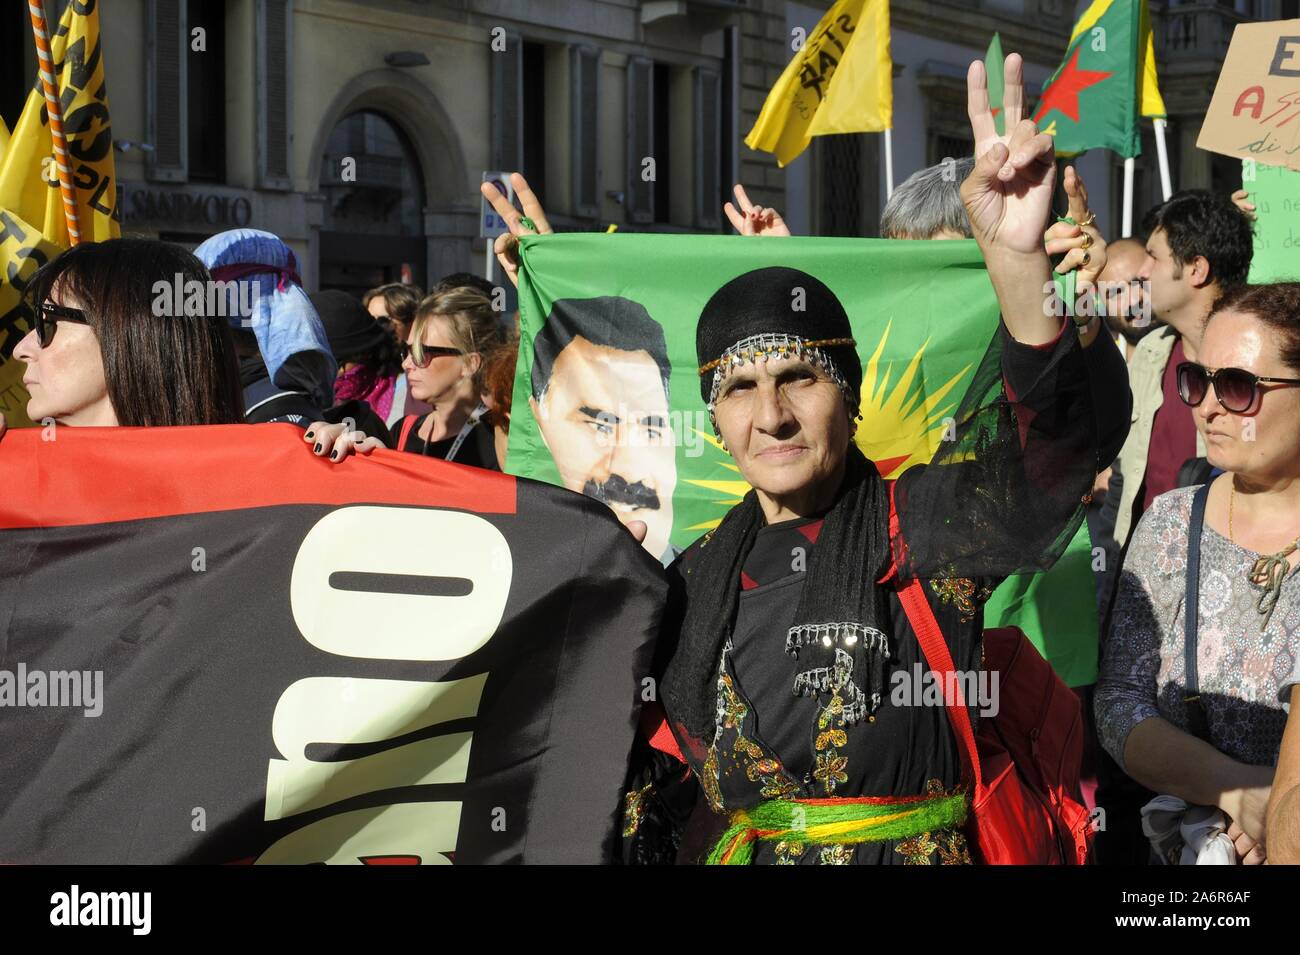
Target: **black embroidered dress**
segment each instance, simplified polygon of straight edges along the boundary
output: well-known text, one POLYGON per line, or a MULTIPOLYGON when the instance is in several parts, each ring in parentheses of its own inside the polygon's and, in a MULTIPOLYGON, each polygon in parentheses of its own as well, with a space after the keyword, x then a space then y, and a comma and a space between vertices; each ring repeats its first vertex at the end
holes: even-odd
MULTIPOLYGON (((735 812, 774 798, 895 797, 958 792, 963 783, 960 753, 943 706, 919 705, 917 682, 927 670, 918 642, 890 583, 888 660, 881 702, 869 720, 847 725, 839 690, 806 697, 791 692, 798 663, 786 653, 786 641, 822 522, 813 517, 763 527, 745 560, 732 630, 718 661, 716 734, 710 739, 693 738, 669 711, 667 719, 691 771, 642 744, 633 761, 623 853, 627 861, 702 861, 735 812)), ((891 545, 898 576, 920 578, 959 671, 981 669, 982 602, 1006 574, 1051 566, 1077 528, 1093 477, 1116 453, 1128 430, 1129 400, 1124 366, 1115 348, 1082 348, 1072 328, 1045 346, 1019 344, 1001 327, 956 418, 957 434, 930 463, 904 471, 894 490, 900 525, 891 545)), ((972 861, 962 832, 951 827, 898 840, 814 846, 790 839, 755 844, 753 862, 787 864, 958 864, 972 861)), ((673 593, 657 660, 661 674, 678 640, 686 580, 697 561, 709 560, 708 535, 691 545, 668 570, 673 593)))

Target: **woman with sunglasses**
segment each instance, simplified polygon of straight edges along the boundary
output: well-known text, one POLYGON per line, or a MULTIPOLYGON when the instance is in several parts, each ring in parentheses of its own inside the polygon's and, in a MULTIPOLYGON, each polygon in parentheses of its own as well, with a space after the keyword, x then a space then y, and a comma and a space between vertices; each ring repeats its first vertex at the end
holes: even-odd
POLYGON ((172 314, 173 284, 197 282, 208 288, 210 275, 197 258, 178 246, 155 240, 117 239, 74 246, 37 271, 23 293, 34 315, 34 328, 14 347, 14 357, 28 363, 22 382, 31 396, 26 409, 30 420, 76 426, 165 426, 242 423, 244 410, 233 340, 228 324, 203 314, 172 314), (158 282, 167 284, 165 297, 154 289, 158 282))
MULTIPOLYGON (((489 298, 476 288, 460 287, 429 295, 420 305, 406 343, 402 344, 402 364, 412 397, 430 404, 434 410, 422 416, 407 416, 395 424, 389 445, 403 451, 498 471, 492 430, 483 418, 488 408, 482 401, 474 381, 486 354, 502 341, 498 318, 489 298)), ((355 450, 364 453, 387 444, 375 437, 338 425, 315 422, 304 436, 316 455, 339 461, 355 450)))
POLYGON ((1103 744, 1129 775, 1151 790, 1194 806, 1220 809, 1240 862, 1259 863, 1266 859, 1265 813, 1286 718, 1278 696, 1300 653, 1300 585, 1294 572, 1300 557, 1300 282, 1243 288, 1220 301, 1207 320, 1197 362, 1183 362, 1177 369, 1178 394, 1190 406, 1217 475, 1205 486, 1176 489, 1158 497, 1140 522, 1122 571, 1096 697, 1097 722, 1103 744))

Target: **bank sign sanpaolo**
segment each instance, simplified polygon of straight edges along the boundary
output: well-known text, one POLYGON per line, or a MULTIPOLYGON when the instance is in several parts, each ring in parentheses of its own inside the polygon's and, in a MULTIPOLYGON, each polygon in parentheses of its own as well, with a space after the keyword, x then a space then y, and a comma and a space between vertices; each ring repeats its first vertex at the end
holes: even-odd
POLYGON ((235 192, 205 192, 198 189, 164 189, 140 183, 126 183, 123 187, 123 202, 124 222, 133 224, 154 223, 171 228, 197 227, 205 231, 246 227, 252 220, 252 206, 248 196, 235 192))

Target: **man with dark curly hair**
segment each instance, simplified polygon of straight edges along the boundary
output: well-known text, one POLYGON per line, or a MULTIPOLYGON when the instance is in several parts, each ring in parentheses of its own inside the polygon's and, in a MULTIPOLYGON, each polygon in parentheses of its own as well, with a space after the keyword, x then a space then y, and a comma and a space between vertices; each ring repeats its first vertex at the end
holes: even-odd
POLYGON ((1137 277, 1146 285, 1153 317, 1165 326, 1144 337, 1129 361, 1134 420, 1117 466, 1123 482, 1116 481, 1110 493, 1118 495, 1114 540, 1123 547, 1136 521, 1157 496, 1178 486, 1178 472, 1186 461, 1206 455, 1188 408, 1177 397, 1174 370, 1181 361, 1194 360, 1202 328, 1216 301, 1225 293, 1247 282, 1253 247, 1252 225, 1228 197, 1202 190, 1178 192, 1144 218, 1147 258, 1137 277))

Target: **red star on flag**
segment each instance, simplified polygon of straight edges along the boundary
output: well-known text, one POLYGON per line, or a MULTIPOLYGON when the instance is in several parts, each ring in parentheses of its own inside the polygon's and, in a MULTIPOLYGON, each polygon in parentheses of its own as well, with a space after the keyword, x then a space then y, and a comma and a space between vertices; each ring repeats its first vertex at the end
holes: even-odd
POLYGON ((1076 46, 1075 51, 1054 82, 1044 92, 1038 108, 1033 118, 1036 123, 1051 109, 1056 109, 1076 123, 1080 122, 1079 109, 1079 94, 1085 89, 1113 75, 1111 72, 1080 70, 1077 65, 1080 47, 1076 46))

